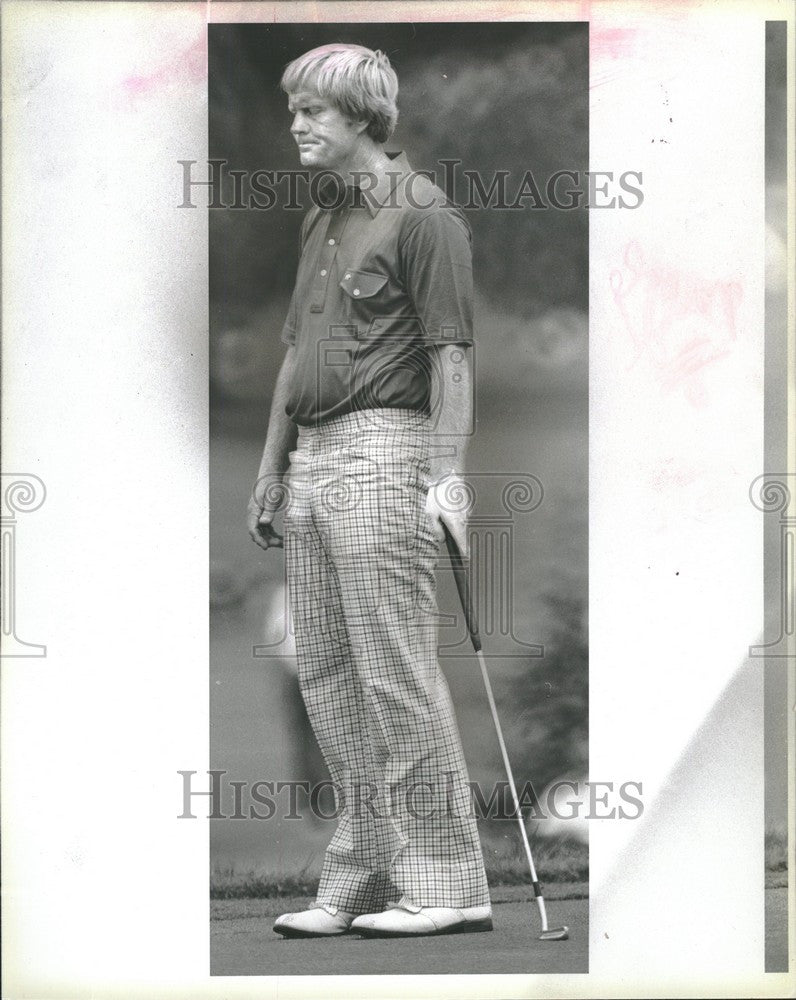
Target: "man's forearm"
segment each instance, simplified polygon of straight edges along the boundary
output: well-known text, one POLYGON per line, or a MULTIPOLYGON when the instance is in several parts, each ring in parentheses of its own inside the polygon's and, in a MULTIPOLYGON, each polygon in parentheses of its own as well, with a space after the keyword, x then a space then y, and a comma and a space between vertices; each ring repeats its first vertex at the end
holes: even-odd
POLYGON ((294 347, 290 347, 280 369, 273 395, 266 438, 254 492, 255 499, 262 507, 268 486, 281 480, 289 464, 289 455, 295 446, 297 435, 297 426, 287 415, 285 409, 288 400, 295 361, 294 347))
POLYGON ((438 412, 432 436, 431 479, 435 483, 451 473, 462 474, 464 470, 466 450, 472 421, 473 395, 471 354, 469 349, 456 345, 445 345, 437 349, 439 365, 432 365, 432 411, 438 412), (455 353, 464 354, 464 361, 455 362, 452 357, 455 353))

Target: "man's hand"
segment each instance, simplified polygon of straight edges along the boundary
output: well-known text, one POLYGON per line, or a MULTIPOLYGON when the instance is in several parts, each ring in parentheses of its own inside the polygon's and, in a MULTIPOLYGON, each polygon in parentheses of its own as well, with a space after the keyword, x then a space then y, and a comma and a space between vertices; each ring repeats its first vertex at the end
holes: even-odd
POLYGON ((285 409, 290 393, 291 382, 295 363, 295 348, 291 346, 288 350, 279 372, 273 395, 269 419, 268 432, 257 476, 249 501, 246 520, 249 534, 253 541, 264 550, 274 547, 283 547, 283 538, 274 530, 272 523, 277 512, 284 508, 287 498, 285 477, 290 461, 290 453, 296 445, 297 427, 288 417, 285 409))
POLYGON ((264 550, 274 547, 283 548, 283 536, 276 532, 272 523, 275 515, 274 511, 261 508, 252 501, 249 505, 247 513, 247 525, 250 536, 257 545, 264 550))
POLYGON ((462 478, 456 473, 451 473, 430 486, 426 499, 426 511, 432 519, 437 537, 440 542, 444 541, 443 522, 455 540, 464 559, 469 557, 467 522, 472 502, 470 489, 462 478))

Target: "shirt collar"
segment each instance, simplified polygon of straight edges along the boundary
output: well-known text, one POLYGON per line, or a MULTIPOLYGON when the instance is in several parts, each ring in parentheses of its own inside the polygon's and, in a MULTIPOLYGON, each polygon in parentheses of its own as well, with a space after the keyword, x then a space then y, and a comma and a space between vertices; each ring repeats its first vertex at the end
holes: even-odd
MULTIPOLYGON (((371 177, 366 176, 362 179, 367 182, 361 192, 362 200, 373 218, 403 179, 413 172, 404 152, 387 153, 390 162, 384 173, 376 175, 375 184, 370 185, 371 177)), ((334 181, 330 178, 322 183, 320 187, 320 193, 324 198, 328 195, 330 202, 334 202, 335 192, 339 189, 334 181)))
POLYGON ((375 217, 379 210, 383 206, 397 186, 404 178, 413 172, 405 153, 401 151, 385 153, 391 162, 384 173, 378 175, 375 184, 370 189, 362 191, 363 198, 370 212, 371 217, 375 217))

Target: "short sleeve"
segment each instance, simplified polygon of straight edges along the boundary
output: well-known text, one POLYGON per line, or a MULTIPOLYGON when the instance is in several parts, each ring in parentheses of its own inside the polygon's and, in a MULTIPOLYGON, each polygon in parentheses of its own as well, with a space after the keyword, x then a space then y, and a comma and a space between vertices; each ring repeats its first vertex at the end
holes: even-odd
POLYGON ((427 340, 439 346, 443 344, 471 344, 473 340, 473 290, 471 233, 469 224, 461 211, 451 206, 430 212, 412 227, 405 238, 401 249, 403 268, 408 291, 422 323, 427 340))
MULTIPOLYGON (((290 346, 295 345, 298 328, 298 281, 296 280, 290 302, 287 315, 283 326, 280 339, 284 343, 290 346)), ((319 213, 317 206, 313 206, 304 218, 300 231, 299 244, 299 262, 303 255, 306 238, 317 218, 319 213)))
POLYGON ((296 288, 295 287, 291 296, 288 312, 282 330, 280 340, 285 344, 290 346, 295 345, 296 340, 297 326, 296 288))

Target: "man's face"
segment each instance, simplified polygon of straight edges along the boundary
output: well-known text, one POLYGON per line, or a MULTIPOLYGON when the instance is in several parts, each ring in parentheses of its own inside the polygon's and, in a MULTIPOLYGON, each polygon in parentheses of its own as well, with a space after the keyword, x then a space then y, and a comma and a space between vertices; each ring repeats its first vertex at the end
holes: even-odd
POLYGON ((333 105, 313 91, 304 91, 289 95, 289 109, 293 117, 291 132, 297 142, 302 166, 317 170, 326 169, 342 172, 350 160, 358 142, 361 128, 349 120, 333 105))

